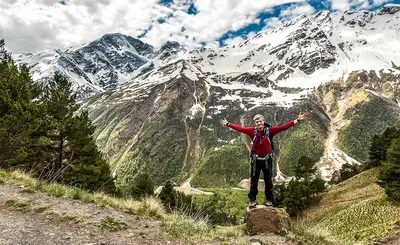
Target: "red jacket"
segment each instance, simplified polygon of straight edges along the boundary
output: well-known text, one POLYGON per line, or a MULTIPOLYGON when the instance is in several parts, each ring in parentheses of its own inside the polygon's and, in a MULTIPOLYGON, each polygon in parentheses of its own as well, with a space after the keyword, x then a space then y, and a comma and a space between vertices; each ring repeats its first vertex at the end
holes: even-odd
MULTIPOLYGON (((260 136, 262 135, 263 131, 257 131, 257 136, 254 140, 253 145, 257 142, 254 149, 254 153, 258 155, 266 155, 271 152, 271 147, 268 141, 265 136, 262 137, 260 142, 258 142, 260 136)), ((278 133, 289 128, 294 125, 294 121, 292 121, 279 126, 273 126, 269 127, 269 133, 270 137, 269 137, 272 141, 272 137, 278 133)), ((242 133, 244 133, 251 137, 252 141, 253 140, 254 134, 254 127, 244 127, 230 123, 229 122, 229 127, 230 127, 242 133)))

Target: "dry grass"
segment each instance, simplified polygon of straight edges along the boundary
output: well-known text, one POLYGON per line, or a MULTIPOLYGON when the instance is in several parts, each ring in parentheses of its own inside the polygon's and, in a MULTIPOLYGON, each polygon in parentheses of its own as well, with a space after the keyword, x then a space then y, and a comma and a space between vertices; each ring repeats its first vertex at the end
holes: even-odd
MULTIPOLYGON (((0 169, 0 176, 4 183, 9 183, 17 185, 22 185, 27 188, 37 191, 43 192, 56 197, 65 197, 95 204, 101 207, 106 207, 143 217, 152 217, 162 221, 162 226, 167 233, 173 238, 182 239, 186 241, 207 240, 226 240, 233 237, 241 236, 245 234, 244 226, 220 227, 213 228, 209 225, 207 217, 201 214, 188 214, 187 210, 180 212, 175 212, 171 214, 167 213, 159 199, 152 197, 147 197, 140 200, 136 200, 132 198, 119 198, 108 196, 103 193, 90 193, 79 188, 62 185, 54 183, 49 184, 31 177, 20 171, 8 172, 0 169)), ((116 222, 111 222, 113 226, 115 226, 116 222)), ((71 216, 74 220, 77 218, 71 216)))
POLYGON ((321 237, 326 241, 330 241, 336 244, 344 244, 357 242, 362 244, 370 242, 377 238, 382 237, 390 233, 395 226, 396 222, 400 222, 400 206, 387 201, 383 189, 376 184, 376 179, 379 169, 373 169, 362 173, 339 184, 330 188, 328 192, 324 194, 320 203, 310 209, 301 219, 296 222, 296 226, 302 233, 313 234, 321 237))
POLYGON ((161 203, 156 198, 146 198, 141 201, 128 198, 118 198, 106 195, 107 194, 101 192, 91 193, 76 187, 71 187, 55 183, 49 184, 33 178, 26 174, 18 170, 12 172, 8 172, 0 169, 0 175, 5 182, 9 182, 18 185, 34 190, 43 192, 56 197, 66 197, 79 200, 90 203, 93 203, 101 207, 108 207, 117 210, 145 217, 154 217, 159 218, 165 215, 165 210, 161 203))

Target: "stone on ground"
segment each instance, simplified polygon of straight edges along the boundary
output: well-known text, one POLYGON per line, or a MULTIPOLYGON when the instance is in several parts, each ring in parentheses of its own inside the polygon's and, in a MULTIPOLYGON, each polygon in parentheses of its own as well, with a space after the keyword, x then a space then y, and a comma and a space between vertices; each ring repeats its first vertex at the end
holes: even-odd
POLYGON ((256 207, 251 209, 247 207, 245 220, 246 224, 247 233, 251 235, 262 233, 266 233, 285 234, 291 230, 291 222, 289 216, 284 209, 272 207, 268 207, 263 205, 257 205, 256 207))

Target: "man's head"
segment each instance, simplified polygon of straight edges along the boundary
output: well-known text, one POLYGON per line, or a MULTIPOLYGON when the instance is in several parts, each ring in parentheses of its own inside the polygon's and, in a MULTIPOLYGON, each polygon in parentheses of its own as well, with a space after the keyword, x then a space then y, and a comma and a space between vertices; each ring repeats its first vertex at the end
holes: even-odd
POLYGON ((253 118, 257 129, 261 131, 262 130, 264 129, 264 120, 265 122, 264 116, 263 116, 259 114, 258 114, 253 117, 255 118, 253 118))

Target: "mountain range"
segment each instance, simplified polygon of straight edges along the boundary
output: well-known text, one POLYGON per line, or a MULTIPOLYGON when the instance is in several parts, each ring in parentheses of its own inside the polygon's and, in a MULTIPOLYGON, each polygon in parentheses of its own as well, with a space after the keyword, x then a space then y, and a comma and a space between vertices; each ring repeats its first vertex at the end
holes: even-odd
POLYGON ((292 174, 292 164, 303 154, 314 159, 323 176, 327 179, 345 163, 359 164, 368 160, 368 148, 372 136, 383 131, 387 126, 394 125, 400 126, 400 5, 388 4, 375 11, 360 10, 356 11, 334 12, 323 11, 309 16, 302 15, 271 31, 261 32, 249 39, 233 45, 217 48, 188 49, 176 42, 167 42, 158 49, 135 38, 118 33, 108 34, 90 43, 63 51, 59 50, 30 54, 18 54, 13 57, 17 62, 26 64, 31 68, 33 79, 43 83, 57 70, 71 79, 78 94, 82 108, 88 110, 96 128, 96 141, 109 161, 114 175, 120 185, 130 182, 143 172, 149 173, 158 185, 169 179, 197 187, 234 186, 249 175, 248 156, 251 138, 219 125, 219 118, 225 118, 230 122, 246 126, 253 126, 252 116, 261 112, 273 125, 279 125, 296 118, 299 112, 306 112, 311 115, 306 121, 289 129, 274 137, 276 180, 284 179, 292 174))

